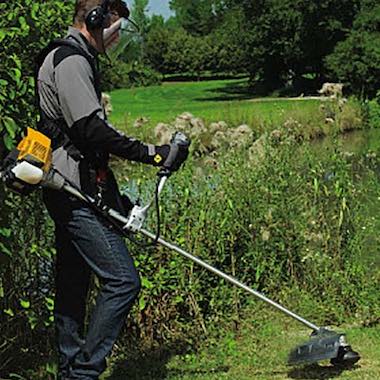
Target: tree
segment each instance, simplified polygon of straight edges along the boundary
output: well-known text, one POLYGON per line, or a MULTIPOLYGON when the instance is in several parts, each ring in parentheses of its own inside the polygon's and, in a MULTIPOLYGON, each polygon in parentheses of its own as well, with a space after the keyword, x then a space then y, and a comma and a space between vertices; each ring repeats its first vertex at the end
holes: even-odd
POLYGON ((170 8, 175 12, 179 25, 185 29, 189 33, 193 35, 202 36, 208 35, 218 24, 220 11, 223 7, 223 0, 195 0, 191 1, 185 0, 170 0, 170 8))
POLYGON ((251 61, 250 68, 252 80, 259 80, 267 84, 269 89, 281 86, 290 79, 295 79, 307 73, 313 73, 322 78, 324 74, 324 58, 331 53, 337 42, 345 38, 346 34, 351 27, 359 8, 360 0, 313 0, 306 2, 302 0, 259 0, 254 2, 247 0, 229 0, 227 4, 229 8, 240 7, 244 13, 245 27, 249 34, 248 39, 247 60, 251 61))
POLYGON ((332 74, 338 80, 344 83, 349 90, 361 96, 371 98, 375 97, 380 87, 380 5, 370 1, 363 1, 362 10, 355 20, 353 27, 346 40, 338 43, 332 54, 327 57, 326 62, 332 74))
POLYGON ((214 58, 212 70, 215 72, 227 72, 231 71, 239 73, 242 72, 247 72, 249 65, 247 57, 249 34, 245 28, 244 17, 242 10, 240 8, 236 8, 226 13, 221 23, 211 34, 214 58))
POLYGON ((162 73, 166 72, 165 71, 165 67, 164 56, 168 53, 168 48, 171 31, 165 24, 165 22, 162 16, 152 16, 152 17, 148 33, 147 33, 145 41, 145 48, 146 58, 150 65, 156 70, 162 73))
POLYGON ((139 26, 139 30, 142 36, 144 37, 148 30, 149 26, 149 19, 146 13, 149 1, 150 0, 135 0, 134 5, 131 12, 131 17, 135 23, 139 26))

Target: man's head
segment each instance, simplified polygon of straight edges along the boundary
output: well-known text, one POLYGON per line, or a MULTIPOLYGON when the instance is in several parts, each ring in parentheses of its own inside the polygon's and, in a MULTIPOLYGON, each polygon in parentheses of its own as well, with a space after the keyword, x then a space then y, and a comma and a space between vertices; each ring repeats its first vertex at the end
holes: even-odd
MULTIPOLYGON (((123 3, 122 1, 108 0, 77 0, 75 5, 75 9, 73 23, 74 21, 74 26, 79 28, 85 24, 88 29, 92 30, 96 29, 100 29, 108 26, 107 23, 109 24, 111 16, 117 14, 117 9, 120 8, 120 4, 116 7, 117 3, 123 3)), ((122 14, 120 17, 124 17, 122 14)))
POLYGON ((123 0, 76 0, 73 22, 74 27, 80 30, 94 47, 99 51, 102 51, 104 47, 102 39, 103 30, 122 17, 127 19, 129 16, 129 11, 127 6, 123 0))

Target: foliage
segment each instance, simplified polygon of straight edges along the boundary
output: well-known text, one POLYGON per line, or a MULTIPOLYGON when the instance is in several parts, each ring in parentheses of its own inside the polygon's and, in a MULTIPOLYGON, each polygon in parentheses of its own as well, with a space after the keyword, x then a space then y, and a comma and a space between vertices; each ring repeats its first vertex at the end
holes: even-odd
MULTIPOLYGON (((168 185, 169 200, 163 199, 163 236, 222 270, 236 276, 244 282, 277 298, 286 295, 285 288, 289 287, 318 300, 311 308, 318 308, 317 316, 322 324, 342 321, 343 317, 360 315, 371 320, 377 315, 380 305, 377 289, 380 280, 376 271, 370 271, 361 259, 367 235, 375 234, 376 228, 368 217, 367 203, 362 202, 372 191, 375 199, 378 195, 378 181, 375 168, 379 161, 368 162, 365 157, 346 155, 337 147, 328 155, 321 157, 306 144, 298 142, 298 132, 287 123, 275 135, 267 135, 261 154, 254 155, 253 161, 248 161, 245 149, 231 148, 217 158, 218 168, 207 166, 207 162, 187 165, 180 175, 173 177, 168 185)), ((239 313, 240 308, 250 302, 243 294, 220 279, 199 268, 184 258, 159 247, 156 252, 140 253, 136 257, 143 279, 143 289, 137 319, 132 319, 130 330, 146 342, 152 339, 160 344, 177 338, 179 331, 191 330, 187 337, 207 330, 209 320, 222 321, 239 313)))
POLYGON ((365 103, 367 114, 368 123, 371 128, 380 128, 380 91, 378 91, 376 98, 373 99, 365 103))
MULTIPOLYGON (((5 16, 0 19, 0 41, 2 48, 0 52, 0 129, 1 139, 6 148, 10 148, 16 135, 27 126, 32 126, 35 119, 34 98, 34 82, 32 78, 34 66, 34 58, 43 46, 53 38, 63 33, 67 27, 72 8, 70 2, 24 0, 16 2, 0 2, 0 12, 5 16)), ((4 145, 1 154, 3 155, 4 145)))
POLYGON ((131 16, 134 22, 139 26, 139 30, 143 37, 146 33, 149 25, 149 20, 146 14, 147 7, 149 2, 149 0, 135 0, 134 3, 134 7, 133 5, 131 16))
MULTIPOLYGON (((1 185, 0 190, 0 317, 1 332, 0 349, 0 378, 6 370, 22 365, 30 365, 30 352, 42 352, 50 347, 52 316, 51 265, 52 253, 50 249, 51 243, 51 228, 45 224, 41 199, 33 197, 28 200, 22 200, 6 192, 1 185)), ((23 0, 15 2, 0 2, 0 11, 2 15, 0 22, 0 137, 0 160, 14 144, 18 137, 27 126, 34 127, 36 119, 36 111, 34 99, 34 58, 47 42, 65 32, 71 16, 73 2, 23 0)))
POLYGON ((202 36, 208 35, 213 30, 214 30, 219 20, 219 11, 223 6, 223 2, 220 0, 194 0, 190 2, 185 0, 170 0, 170 8, 175 11, 178 24, 182 27, 189 33, 193 35, 202 36))
POLYGON ((254 91, 267 94, 275 89, 294 86, 296 93, 315 92, 330 76, 344 81, 356 94, 361 95, 370 92, 372 97, 376 94, 378 73, 378 5, 372 0, 312 1, 274 0, 257 2, 243 1, 198 0, 190 2, 181 0, 171 0, 171 7, 177 15, 166 22, 158 17, 153 17, 146 30, 145 59, 157 70, 164 74, 191 72, 199 74, 208 69, 215 73, 223 71, 249 72, 254 91))
POLYGON ((213 52, 211 42, 207 37, 194 37, 190 35, 183 29, 179 29, 173 33, 168 42, 168 48, 167 52, 164 56, 165 68, 165 73, 176 73, 187 72, 199 74, 203 71, 212 67, 213 57, 213 52))
POLYGON ((249 44, 250 48, 247 52, 251 62, 250 71, 253 79, 256 78, 267 83, 270 89, 284 84, 289 79, 295 79, 306 73, 315 73, 319 76, 323 75, 323 58, 332 51, 337 41, 342 40, 346 29, 351 27, 354 15, 356 14, 359 0, 335 1, 313 1, 305 3, 304 1, 286 1, 272 0, 254 3, 246 1, 233 3, 242 7, 246 16, 247 31, 249 30, 249 44))
POLYGON ((132 63, 126 63, 121 60, 119 60, 112 65, 104 64, 104 67, 102 75, 102 87, 103 91, 110 91, 115 89, 124 88, 141 87, 153 85, 157 85, 161 83, 161 75, 150 67, 145 65, 141 62, 137 61, 133 61, 132 63))
POLYGON ((151 20, 149 31, 145 39, 144 44, 146 56, 147 61, 158 71, 165 74, 166 67, 166 63, 163 57, 168 53, 169 45, 169 40, 173 32, 173 31, 170 27, 166 27, 163 17, 157 16, 153 16, 151 20))
MULTIPOLYGON (((246 67, 245 57, 246 41, 246 33, 244 29, 245 25, 242 21, 242 15, 238 8, 235 11, 227 15, 225 19, 219 21, 220 27, 218 28, 213 27, 213 32, 208 34, 200 33, 194 33, 185 26, 172 25, 169 21, 165 23, 163 19, 156 16, 152 18, 149 30, 146 36, 145 46, 146 59, 157 70, 164 74, 181 73, 191 73, 199 77, 204 72, 208 70, 215 72, 231 71, 242 72, 246 67)), ((188 11, 192 8, 195 4, 187 2, 188 11)))
POLYGON ((215 29, 211 35, 212 44, 215 57, 213 63, 213 68, 215 72, 232 71, 237 73, 242 72, 247 72, 249 67, 249 60, 247 60, 247 52, 249 48, 249 32, 245 29, 246 25, 245 24, 242 10, 238 6, 234 9, 231 9, 230 12, 226 13, 221 22, 219 27, 215 29))
POLYGON ((53 329, 54 285, 53 270, 54 251, 52 247, 53 238, 51 224, 47 222, 47 217, 40 194, 35 194, 27 199, 7 193, 7 199, 2 198, 2 210, 5 204, 8 208, 9 216, 7 227, 3 227, 0 231, 2 238, 0 257, 0 321, 2 328, 0 348, 0 371, 1 377, 11 370, 16 370, 22 366, 29 368, 31 360, 38 362, 47 358, 53 347, 53 329), (40 353, 39 357, 34 356, 36 352, 40 353))
POLYGON ((380 20, 380 5, 374 4, 371 8, 365 7, 355 20, 353 27, 346 40, 338 43, 333 53, 327 57, 327 65, 338 80, 344 83, 350 91, 360 96, 367 98, 373 98, 376 94, 380 87, 380 34, 379 30, 380 20))

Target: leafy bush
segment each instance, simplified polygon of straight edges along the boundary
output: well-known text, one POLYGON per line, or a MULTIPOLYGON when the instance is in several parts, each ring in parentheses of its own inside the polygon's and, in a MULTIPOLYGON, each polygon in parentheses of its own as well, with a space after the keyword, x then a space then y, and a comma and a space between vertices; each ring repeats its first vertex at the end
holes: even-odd
POLYGON ((150 67, 140 62, 126 63, 120 60, 115 65, 104 65, 102 76, 102 87, 104 91, 110 91, 116 89, 122 88, 143 87, 160 84, 162 80, 162 76, 150 67))
POLYGON ((68 2, 23 0, 16 2, 0 2, 0 12, 5 16, 0 19, 0 41, 2 48, 0 52, 0 131, 2 143, 2 157, 6 146, 9 150, 12 145, 15 135, 27 126, 32 126, 35 121, 36 111, 34 107, 34 82, 32 77, 34 68, 34 57, 48 41, 64 33, 67 27, 72 10, 72 6, 68 2))
POLYGON ((365 8, 358 16, 354 23, 354 25, 346 40, 338 43, 333 52, 326 60, 328 67, 339 81, 345 83, 350 90, 354 93, 365 98, 374 98, 380 87, 380 35, 379 31, 380 19, 380 6, 374 3, 370 8, 365 8))
MULTIPOLYGON (((380 279, 376 271, 369 271, 361 258, 368 234, 377 234, 368 217, 367 198, 369 193, 376 192, 378 181, 375 170, 376 164, 360 157, 345 155, 336 148, 330 156, 320 157, 305 143, 298 143, 297 132, 284 126, 276 135, 268 135, 262 142, 262 152, 249 161, 245 148, 231 148, 217 159, 217 165, 208 166, 208 162, 188 164, 180 174, 172 178, 167 186, 168 201, 163 197, 163 236, 220 269, 237 277, 249 285, 259 289, 277 299, 287 293, 297 292, 318 301, 320 323, 329 323, 360 314, 370 319, 379 312, 380 302, 376 289, 380 279)), ((140 252, 136 257, 143 279, 143 290, 139 307, 131 322, 131 330, 146 341, 158 343, 185 337, 190 341, 208 328, 210 319, 216 322, 236 316, 240 308, 250 303, 250 297, 177 254, 159 247, 155 252, 140 252)), ((123 342, 126 348, 130 339, 129 335, 123 342)), ((140 176, 146 176, 145 167, 140 176)))
POLYGON ((380 128, 380 91, 378 91, 377 94, 376 98, 366 102, 365 104, 367 113, 367 117, 368 125, 372 128, 380 128))
MULTIPOLYGON (((41 199, 37 196, 22 200, 4 191, 0 184, 0 322, 1 328, 0 351, 0 377, 19 366, 29 366, 31 361, 31 354, 36 361, 35 352, 45 353, 49 351, 52 334, 51 324, 52 298, 51 257, 52 253, 51 228, 46 224, 41 199)), ((24 0, 15 2, 0 2, 0 23, 0 158, 1 160, 25 128, 35 126, 36 116, 33 73, 35 56, 50 40, 64 33, 71 17, 73 2, 32 0, 24 0)))

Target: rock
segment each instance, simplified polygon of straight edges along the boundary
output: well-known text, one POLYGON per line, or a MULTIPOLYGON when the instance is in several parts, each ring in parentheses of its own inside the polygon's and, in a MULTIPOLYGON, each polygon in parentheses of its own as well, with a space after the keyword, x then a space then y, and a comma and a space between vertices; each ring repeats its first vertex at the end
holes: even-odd
POLYGON ((326 82, 318 92, 321 95, 327 96, 333 99, 341 98, 343 95, 343 84, 341 83, 332 83, 326 82))

